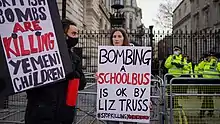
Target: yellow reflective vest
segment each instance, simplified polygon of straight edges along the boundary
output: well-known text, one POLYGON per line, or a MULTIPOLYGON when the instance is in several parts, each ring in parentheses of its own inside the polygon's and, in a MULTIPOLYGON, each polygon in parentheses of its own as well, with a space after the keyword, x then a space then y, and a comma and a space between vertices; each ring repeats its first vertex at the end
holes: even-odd
POLYGON ((177 77, 181 76, 182 72, 182 68, 178 68, 174 65, 170 64, 173 62, 178 63, 183 65, 184 63, 184 61, 182 61, 182 55, 181 54, 179 55, 171 55, 166 59, 165 64, 164 66, 168 69, 168 73, 174 75, 172 76, 177 77))

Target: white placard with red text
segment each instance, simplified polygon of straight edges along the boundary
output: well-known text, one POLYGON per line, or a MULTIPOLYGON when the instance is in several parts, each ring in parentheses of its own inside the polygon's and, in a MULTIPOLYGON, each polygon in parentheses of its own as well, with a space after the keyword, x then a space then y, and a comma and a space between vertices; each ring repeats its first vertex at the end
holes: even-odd
POLYGON ((101 120, 118 121, 134 122, 145 123, 149 123, 150 119, 150 107, 149 109, 150 101, 150 87, 151 77, 150 79, 151 71, 151 47, 141 47, 119 46, 98 46, 98 61, 97 98, 97 118, 101 120))
POLYGON ((14 1, 10 0, 5 0, 0 3, 0 16, 1 14, 0 23, 0 40, 2 43, 8 68, 15 93, 39 86, 58 81, 65 78, 65 72, 60 53, 54 27, 52 20, 48 2, 48 0, 33 1, 27 0, 18 0, 14 1))

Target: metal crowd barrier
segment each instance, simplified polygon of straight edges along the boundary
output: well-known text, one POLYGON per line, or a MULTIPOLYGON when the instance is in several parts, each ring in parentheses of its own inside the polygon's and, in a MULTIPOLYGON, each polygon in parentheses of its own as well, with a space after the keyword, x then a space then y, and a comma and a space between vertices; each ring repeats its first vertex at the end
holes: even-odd
POLYGON ((163 99, 164 103, 163 112, 164 123, 171 124, 218 124, 220 121, 220 79, 216 79, 200 78, 182 77, 172 78, 168 83, 167 77, 171 74, 166 74, 164 77, 165 84, 163 88, 163 95, 164 93, 163 99))
MULTIPOLYGON (((94 81, 94 84, 90 84, 92 85, 87 87, 89 88, 84 91, 79 93, 77 104, 77 115, 75 119, 75 124, 102 124, 106 123, 104 121, 100 121, 96 119, 96 94, 97 96, 96 89, 96 84, 94 81)), ((152 74, 151 89, 151 101, 152 105, 151 114, 151 120, 150 124, 161 124, 162 105, 163 101, 161 96, 162 96, 161 86, 163 86, 163 80, 158 76, 153 76, 152 74)))

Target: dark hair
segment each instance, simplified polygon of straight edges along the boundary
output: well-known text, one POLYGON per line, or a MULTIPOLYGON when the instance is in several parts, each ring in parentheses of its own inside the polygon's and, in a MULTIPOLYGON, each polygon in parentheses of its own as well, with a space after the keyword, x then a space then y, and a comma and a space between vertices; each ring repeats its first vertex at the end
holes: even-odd
POLYGON ((124 38, 123 45, 121 46, 130 46, 128 39, 128 37, 125 30, 121 28, 115 28, 117 29, 113 29, 111 32, 110 39, 110 44, 113 45, 113 35, 116 31, 120 31, 122 34, 124 38))
POLYGON ((64 33, 67 33, 68 30, 70 25, 78 26, 76 25, 77 24, 72 21, 67 19, 66 19, 64 19, 60 22, 62 22, 62 26, 63 26, 64 33))

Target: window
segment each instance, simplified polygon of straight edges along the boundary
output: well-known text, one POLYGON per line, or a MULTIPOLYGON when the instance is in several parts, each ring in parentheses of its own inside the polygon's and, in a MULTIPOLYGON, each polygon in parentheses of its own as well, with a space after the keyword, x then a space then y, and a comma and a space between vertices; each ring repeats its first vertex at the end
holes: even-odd
POLYGON ((220 3, 218 4, 218 8, 217 12, 218 16, 216 17, 218 17, 218 21, 220 21, 220 3))
POLYGON ((181 9, 179 9, 179 18, 181 18, 181 9))
POLYGON ((131 0, 126 0, 126 2, 127 4, 125 5, 130 6, 131 6, 131 0))
POLYGON ((198 30, 199 24, 199 16, 198 13, 195 17, 194 15, 194 25, 195 23, 194 27, 195 25, 195 30, 198 30))
POLYGON ((131 6, 133 6, 133 0, 130 0, 131 4, 130 2, 131 6))
POLYGON ((132 17, 130 17, 129 22, 129 29, 132 30, 132 26, 133 20, 132 22, 132 17))
POLYGON ((185 32, 187 32, 187 25, 185 25, 185 32))
POLYGON ((205 28, 209 26, 209 9, 208 8, 204 10, 203 13, 204 23, 203 21, 204 27, 205 28))
POLYGON ((185 3, 184 6, 184 13, 186 13, 187 7, 187 3, 185 3))
POLYGON ((199 0, 196 0, 196 7, 199 7, 199 0))

